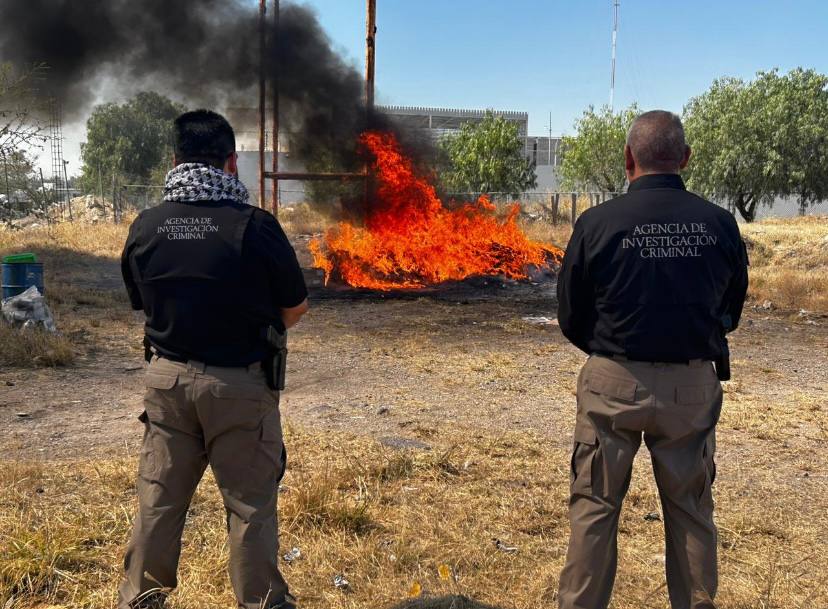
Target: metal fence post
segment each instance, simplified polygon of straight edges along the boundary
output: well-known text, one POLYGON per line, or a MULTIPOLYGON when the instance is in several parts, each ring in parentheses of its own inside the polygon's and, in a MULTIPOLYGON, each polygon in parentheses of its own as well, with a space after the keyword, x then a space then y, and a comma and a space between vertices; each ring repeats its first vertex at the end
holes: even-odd
POLYGON ((552 219, 553 225, 557 225, 559 218, 559 203, 560 193, 554 193, 552 196, 552 219))
POLYGON ((577 217, 577 193, 572 192, 571 195, 571 225, 574 227, 577 217))

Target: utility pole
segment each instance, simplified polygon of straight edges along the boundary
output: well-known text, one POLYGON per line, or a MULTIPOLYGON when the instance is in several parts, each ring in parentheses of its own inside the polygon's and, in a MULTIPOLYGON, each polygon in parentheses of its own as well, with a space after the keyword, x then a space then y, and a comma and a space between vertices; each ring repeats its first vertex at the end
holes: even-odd
MULTIPOLYGON (((258 177, 259 199, 259 207, 265 208, 265 180, 264 176, 265 166, 266 108, 266 59, 267 55, 266 40, 266 14, 267 0, 260 0, 259 7, 259 49, 260 55, 259 59, 260 63, 259 70, 259 173, 258 177)), ((275 181, 273 187, 277 188, 275 181)))
POLYGON ((612 37, 611 68, 611 81, 609 107, 611 112, 613 110, 615 87, 616 63, 617 33, 618 29, 618 20, 620 1, 618 0, 613 0, 614 15, 614 19, 612 37))
MULTIPOLYGON (((271 171, 276 174, 279 170, 279 131, 280 93, 279 78, 281 56, 280 53, 281 43, 279 30, 280 22, 280 0, 273 0, 273 26, 272 35, 273 39, 271 56, 272 66, 271 70, 272 104, 272 156, 271 171)), ((272 179, 271 210, 274 216, 278 217, 280 201, 279 180, 272 179)))
POLYGON ((550 110, 549 115, 549 129, 548 150, 548 164, 552 166, 552 113, 550 110))
MULTIPOLYGON (((366 0, 366 50, 365 73, 365 83, 366 125, 370 125, 374 111, 375 95, 376 38, 377 31, 376 10, 376 0, 366 0)), ((370 167, 367 162, 362 169, 366 175, 363 192, 366 216, 367 216, 373 194, 374 186, 370 173, 370 167)))

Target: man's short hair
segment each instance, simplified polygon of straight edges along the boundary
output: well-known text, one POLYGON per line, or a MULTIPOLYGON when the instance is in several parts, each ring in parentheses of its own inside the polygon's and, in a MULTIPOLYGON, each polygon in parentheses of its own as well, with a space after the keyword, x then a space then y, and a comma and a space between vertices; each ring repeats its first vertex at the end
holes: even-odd
POLYGON ((235 137, 233 129, 227 120, 219 114, 208 110, 201 109, 184 113, 174 121, 174 150, 177 163, 199 163, 211 165, 219 169, 223 168, 227 158, 235 152, 235 137))
POLYGON ((628 133, 627 142, 636 163, 643 171, 651 171, 676 172, 684 159, 687 147, 684 130, 681 120, 677 115, 671 112, 660 110, 653 110, 639 115, 633 122, 628 133))

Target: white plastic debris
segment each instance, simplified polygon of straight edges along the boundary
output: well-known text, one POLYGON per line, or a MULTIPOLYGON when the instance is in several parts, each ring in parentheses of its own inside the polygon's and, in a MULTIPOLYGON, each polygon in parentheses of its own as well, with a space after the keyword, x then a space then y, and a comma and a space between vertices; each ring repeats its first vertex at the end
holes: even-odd
POLYGON ((339 574, 334 577, 333 581, 335 588, 344 591, 350 590, 350 583, 346 577, 342 574, 339 574))
POLYGON ((515 546, 510 546, 503 542, 499 539, 495 538, 493 541, 497 549, 505 553, 516 553, 519 549, 515 546))
POLYGON ((20 325, 25 330, 39 326, 49 332, 53 333, 57 331, 52 314, 43 297, 35 285, 20 294, 3 300, 2 305, 2 315, 6 322, 16 325, 20 325))
POLYGON ((302 557, 301 550, 297 547, 293 547, 290 551, 283 555, 283 560, 288 563, 290 563, 302 557))
POLYGON ((521 319, 529 323, 541 325, 558 326, 558 320, 544 316, 526 316, 521 319))

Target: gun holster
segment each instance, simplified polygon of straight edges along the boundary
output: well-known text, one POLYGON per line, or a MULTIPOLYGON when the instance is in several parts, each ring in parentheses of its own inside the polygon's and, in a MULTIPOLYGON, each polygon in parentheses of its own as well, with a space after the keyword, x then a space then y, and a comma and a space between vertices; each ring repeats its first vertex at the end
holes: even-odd
POLYGON ((720 349, 721 353, 715 362, 715 367, 718 379, 721 381, 727 381, 731 379, 730 356, 729 347, 727 337, 727 332, 731 331, 733 327, 732 321, 730 315, 724 315, 721 319, 721 334, 720 349))
POLYGON ((267 355, 262 363, 268 387, 273 390, 281 391, 285 389, 287 354, 288 352, 287 345, 287 332, 281 332, 273 326, 268 326, 265 332, 265 336, 268 350, 267 355))
POLYGON ((156 354, 153 350, 150 342, 146 334, 143 339, 144 358, 147 363, 151 363, 152 357, 156 354))
POLYGON ((724 346, 723 353, 719 356, 714 363, 718 379, 721 381, 728 381, 731 379, 730 358, 729 350, 726 339, 723 340, 724 346))

